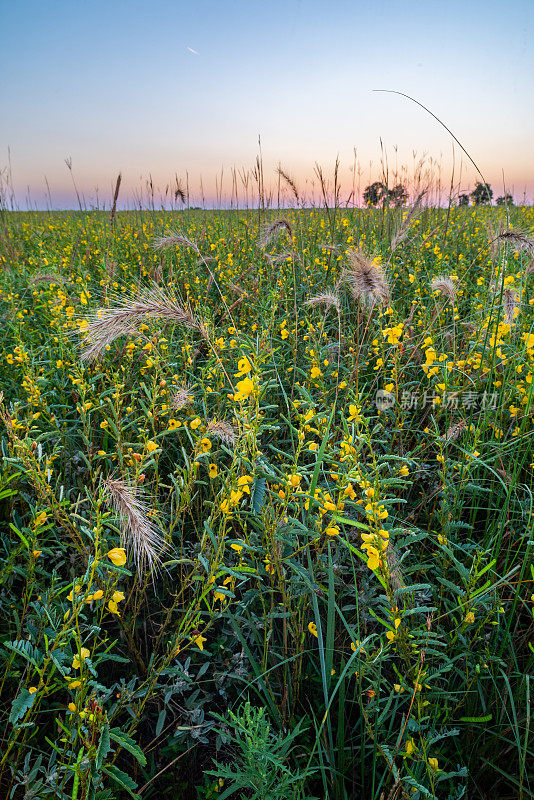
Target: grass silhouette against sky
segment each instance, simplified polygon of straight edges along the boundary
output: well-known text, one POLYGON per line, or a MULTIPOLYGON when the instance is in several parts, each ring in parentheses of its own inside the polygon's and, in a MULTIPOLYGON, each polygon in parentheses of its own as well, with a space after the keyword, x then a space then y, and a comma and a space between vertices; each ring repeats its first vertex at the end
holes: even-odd
MULTIPOLYGON (((405 4, 398 2, 242 2, 101 2, 3 3, 0 101, 4 112, 0 136, 0 168, 7 166, 9 147, 15 190, 22 206, 29 186, 33 203, 44 208, 47 177, 54 207, 76 207, 76 199, 64 158, 71 156, 78 186, 90 202, 97 194, 108 201, 117 172, 123 170, 121 202, 127 206, 133 190, 150 173, 159 187, 188 170, 193 195, 202 175, 205 196, 213 198, 216 173, 254 164, 260 133, 267 179, 279 161, 300 183, 312 175, 315 160, 330 168, 338 154, 347 174, 356 149, 362 171, 362 185, 379 176, 381 136, 391 163, 411 163, 413 151, 441 161, 445 185, 449 180, 453 146, 447 133, 421 109, 401 97, 372 92, 385 87, 410 94, 429 107, 451 128, 478 163, 498 195, 503 193, 503 178, 517 199, 534 195, 534 118, 530 83, 534 68, 533 32, 534 6, 524 0, 405 4)), ((471 189, 476 176, 464 156, 465 189, 471 189)), ((462 156, 457 147, 456 170, 462 156)))

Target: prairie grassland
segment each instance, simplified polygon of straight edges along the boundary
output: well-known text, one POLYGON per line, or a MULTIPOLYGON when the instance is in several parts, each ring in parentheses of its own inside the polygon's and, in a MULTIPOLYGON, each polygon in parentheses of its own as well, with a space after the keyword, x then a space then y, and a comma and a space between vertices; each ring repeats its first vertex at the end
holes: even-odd
POLYGON ((533 798, 530 674, 533 661, 532 479, 533 475, 534 269, 533 208, 420 209, 143 213, 29 213, 3 213, 0 219, 2 444, 0 545, 2 798, 262 798, 533 798))

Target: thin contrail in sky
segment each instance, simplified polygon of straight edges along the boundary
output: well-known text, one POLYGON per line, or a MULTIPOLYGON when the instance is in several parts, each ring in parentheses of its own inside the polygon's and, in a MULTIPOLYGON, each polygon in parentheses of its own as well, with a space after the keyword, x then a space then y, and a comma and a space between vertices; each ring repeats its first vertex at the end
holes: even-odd
POLYGON ((199 53, 191 47, 187 46, 187 50, 196 55, 199 55, 199 53))

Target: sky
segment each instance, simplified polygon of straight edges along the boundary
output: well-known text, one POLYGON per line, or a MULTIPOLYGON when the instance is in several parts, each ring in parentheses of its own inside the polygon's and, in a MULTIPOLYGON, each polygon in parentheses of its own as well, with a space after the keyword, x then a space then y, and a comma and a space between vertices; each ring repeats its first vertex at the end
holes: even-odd
MULTIPOLYGON (((231 200, 232 168, 243 175, 253 167, 261 145, 265 183, 276 188, 278 163, 293 177, 302 195, 317 191, 316 162, 329 177, 338 156, 343 200, 354 187, 358 199, 364 186, 379 178, 386 158, 390 177, 411 180, 414 163, 423 157, 447 191, 452 179, 456 190, 471 190, 478 175, 468 157, 434 118, 409 99, 377 89, 389 89, 409 95, 428 107, 451 130, 498 195, 510 190, 517 201, 534 202, 534 0, 426 0, 320 0, 149 0, 38 0, 0 0, 0 171, 10 169, 18 205, 61 208, 78 207, 72 177, 87 206, 110 201, 117 173, 122 172, 120 207, 131 207, 145 192, 149 175, 157 188, 156 201, 177 176, 185 187, 187 176, 191 202, 200 204, 201 184, 206 205, 217 204, 216 183, 222 179, 223 205, 231 200), (64 162, 72 158, 72 175, 64 162)), ((243 181, 237 177, 240 194, 244 195, 243 181)))

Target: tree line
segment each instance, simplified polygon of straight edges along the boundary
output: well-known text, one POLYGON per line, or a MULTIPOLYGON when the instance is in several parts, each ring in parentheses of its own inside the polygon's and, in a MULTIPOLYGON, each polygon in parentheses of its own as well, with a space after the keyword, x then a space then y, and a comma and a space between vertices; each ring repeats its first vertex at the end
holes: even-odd
MULTIPOLYGON (((406 204, 408 197, 407 188, 402 184, 398 184, 390 189, 382 182, 376 181, 364 188, 363 198, 367 206, 374 207, 400 207, 406 204)), ((473 191, 469 194, 461 193, 458 198, 458 206, 468 206, 471 200, 473 205, 491 204, 493 196, 493 191, 489 183, 477 182, 473 191)), ((513 197, 509 192, 496 198, 496 205, 514 205, 513 197)))

